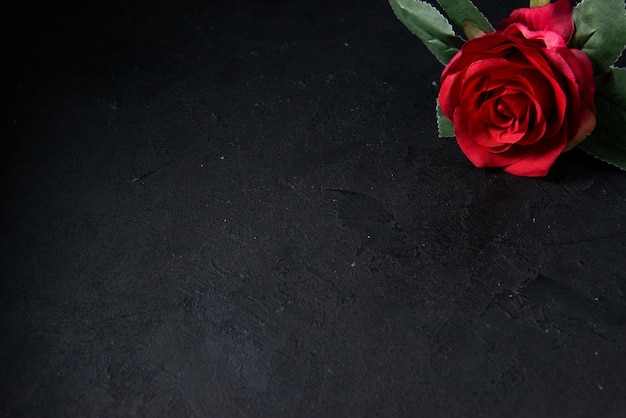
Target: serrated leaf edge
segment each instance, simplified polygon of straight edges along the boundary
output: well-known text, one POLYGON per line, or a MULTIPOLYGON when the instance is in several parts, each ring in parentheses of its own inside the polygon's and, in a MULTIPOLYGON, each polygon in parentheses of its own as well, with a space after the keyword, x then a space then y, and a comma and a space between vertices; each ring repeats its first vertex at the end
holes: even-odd
POLYGON ((438 131, 438 136, 441 138, 455 138, 454 129, 454 125, 443 113, 440 106, 438 99, 436 101, 436 119, 438 131), (452 134, 447 134, 443 133, 444 129, 444 123, 449 124, 452 130, 452 134))
MULTIPOLYGON (((491 33, 495 30, 493 26, 489 21, 485 15, 474 5, 472 1, 468 0, 467 1, 475 10, 482 18, 483 22, 477 23, 479 22, 470 22, 478 27, 482 30, 487 33, 491 33)), ((448 16, 450 18, 450 14, 447 8, 442 4, 440 0, 437 0, 437 2, 448 16)), ((454 19, 450 19, 459 27, 459 23, 465 23, 463 22, 455 22, 454 19)), ((463 30, 462 24, 459 29, 463 30)))
MULTIPOLYGON (((615 63, 620 60, 626 50, 626 42, 617 58, 612 64, 616 64, 615 63)), ((587 1, 588 0, 580 0, 576 5, 573 10, 577 10, 584 5, 587 1)), ((613 65, 609 65, 608 67, 600 70, 599 72, 602 73, 602 72, 607 71, 611 68, 613 68, 613 65)), ((626 16, 626 4, 625 2, 624 16, 626 16)), ((576 14, 573 11, 572 15, 574 18, 576 14)), ((574 37, 571 39, 573 40, 576 35, 576 32, 574 32, 574 37)), ((583 43, 583 45, 587 43, 587 42, 590 38, 583 43)), ((576 20, 575 23, 575 29, 576 27, 576 20)), ((589 36, 593 36, 593 34, 589 36)))

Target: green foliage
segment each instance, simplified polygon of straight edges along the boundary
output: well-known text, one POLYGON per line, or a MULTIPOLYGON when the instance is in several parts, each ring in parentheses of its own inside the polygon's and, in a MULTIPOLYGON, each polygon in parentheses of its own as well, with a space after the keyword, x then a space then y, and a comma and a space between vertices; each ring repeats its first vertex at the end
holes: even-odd
POLYGON ((611 68, 609 72, 608 81, 596 92, 596 110, 597 126, 593 133, 578 146, 595 157, 621 168, 626 171, 626 69, 620 68, 611 68))
POLYGON ((451 25, 445 17, 435 8, 431 5, 419 0, 388 0, 396 16, 412 33, 416 35, 442 64, 446 65, 460 49, 464 41, 456 36, 451 25))
POLYGON ((490 23, 471 1, 467 0, 437 0, 437 1, 454 24, 463 30, 465 22, 471 22, 484 32, 489 33, 494 31, 494 29, 490 23))
POLYGON ((442 111, 438 101, 437 102, 436 106, 437 122, 438 130, 440 138, 447 137, 454 137, 455 135, 454 126, 452 122, 444 115, 442 111))
POLYGON ((572 10, 576 29, 570 44, 573 48, 580 49, 587 54, 592 62, 595 74, 601 73, 617 61, 625 47, 626 41, 626 13, 624 0, 583 0, 572 10))

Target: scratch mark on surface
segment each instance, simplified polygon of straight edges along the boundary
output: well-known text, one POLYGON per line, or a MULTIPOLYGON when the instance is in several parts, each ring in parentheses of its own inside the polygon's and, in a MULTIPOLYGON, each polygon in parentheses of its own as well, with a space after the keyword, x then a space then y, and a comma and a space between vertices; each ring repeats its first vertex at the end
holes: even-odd
POLYGON ((167 166, 171 164, 168 162, 156 168, 145 173, 144 174, 134 178, 131 181, 131 183, 136 183, 134 182, 140 181, 157 172, 161 170, 167 166))

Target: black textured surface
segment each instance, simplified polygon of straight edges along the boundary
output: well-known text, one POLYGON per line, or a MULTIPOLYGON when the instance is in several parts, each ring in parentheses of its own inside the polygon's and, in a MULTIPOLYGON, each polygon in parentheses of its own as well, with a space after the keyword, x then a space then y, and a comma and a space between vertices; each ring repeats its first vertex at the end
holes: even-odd
MULTIPOLYGON (((394 17, 386 1, 234 1, 224 2, 119 2, 4 5, 2 45, 10 76, 3 79, 2 226, 0 277, 0 406, 4 416, 406 416, 623 417, 625 413, 626 343, 626 175, 575 150, 561 157, 546 179, 528 179, 471 167, 452 140, 437 139, 434 115, 435 84, 442 68, 394 17)), ((476 1, 494 22, 522 1, 476 1)))

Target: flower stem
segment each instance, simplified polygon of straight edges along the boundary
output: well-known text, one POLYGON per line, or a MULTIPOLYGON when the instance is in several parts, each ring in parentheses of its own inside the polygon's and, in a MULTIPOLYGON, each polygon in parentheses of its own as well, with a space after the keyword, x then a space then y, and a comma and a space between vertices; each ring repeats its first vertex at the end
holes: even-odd
POLYGON ((530 0, 530 6, 531 8, 540 7, 544 6, 550 3, 550 0, 530 0))

